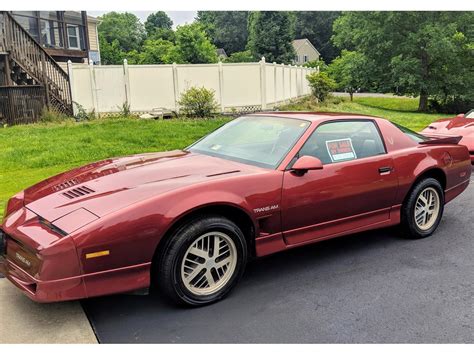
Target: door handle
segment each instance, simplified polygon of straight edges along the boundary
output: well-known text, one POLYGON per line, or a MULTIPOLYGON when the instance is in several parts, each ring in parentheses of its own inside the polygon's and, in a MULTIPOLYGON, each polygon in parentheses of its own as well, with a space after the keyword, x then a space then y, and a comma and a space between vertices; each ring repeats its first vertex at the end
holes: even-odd
POLYGON ((380 167, 378 170, 380 174, 388 174, 392 171, 392 167, 388 166, 389 167, 380 167))

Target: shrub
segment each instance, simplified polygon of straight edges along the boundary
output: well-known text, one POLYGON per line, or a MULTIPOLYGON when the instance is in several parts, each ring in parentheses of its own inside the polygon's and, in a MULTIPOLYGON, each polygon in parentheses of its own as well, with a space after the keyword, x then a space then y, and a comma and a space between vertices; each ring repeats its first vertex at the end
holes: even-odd
POLYGON ((127 100, 121 106, 117 106, 119 110, 119 111, 117 115, 121 117, 126 117, 131 116, 131 112, 130 105, 127 100))
POLYGON ((180 109, 181 113, 189 117, 196 117, 203 118, 212 116, 217 112, 218 105, 215 99, 214 90, 210 90, 203 87, 200 88, 196 87, 192 87, 187 90, 181 94, 180 99, 178 102, 180 109))
POLYGON ((433 111, 440 113, 454 114, 465 113, 474 107, 474 100, 467 98, 463 98, 457 97, 450 96, 443 98, 430 98, 428 105, 428 110, 433 111))
POLYGON ((328 76, 325 72, 318 73, 314 72, 307 75, 307 79, 309 83, 313 95, 319 102, 323 102, 336 87, 335 81, 328 76))
POLYGON ((92 112, 87 112, 83 105, 80 104, 74 101, 73 102, 73 103, 76 107, 76 113, 74 116, 77 122, 90 120, 95 118, 95 110, 90 111, 92 112))

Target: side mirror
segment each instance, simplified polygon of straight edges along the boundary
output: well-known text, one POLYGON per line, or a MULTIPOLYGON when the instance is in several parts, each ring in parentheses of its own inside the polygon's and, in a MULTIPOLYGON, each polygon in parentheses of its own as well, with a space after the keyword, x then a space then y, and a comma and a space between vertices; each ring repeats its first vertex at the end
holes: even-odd
POLYGON ((304 175, 307 171, 312 170, 319 170, 323 169, 323 165, 320 159, 316 158, 317 157, 307 156, 308 155, 298 158, 298 159, 293 165, 291 169, 296 175, 300 176, 304 175))
POLYGON ((465 114, 461 113, 462 114, 458 114, 457 117, 465 117, 465 114))

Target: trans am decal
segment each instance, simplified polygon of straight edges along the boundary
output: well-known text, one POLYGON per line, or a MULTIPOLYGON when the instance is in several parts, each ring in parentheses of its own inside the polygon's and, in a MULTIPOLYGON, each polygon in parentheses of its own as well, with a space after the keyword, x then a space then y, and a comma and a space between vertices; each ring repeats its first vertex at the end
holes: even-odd
POLYGON ((357 157, 353 147, 352 142, 350 138, 343 138, 345 139, 332 140, 326 141, 326 146, 332 162, 344 161, 357 159, 357 157))
POLYGON ((275 205, 267 206, 259 208, 255 208, 254 211, 255 213, 264 212, 268 212, 279 208, 279 205, 277 204, 275 205))

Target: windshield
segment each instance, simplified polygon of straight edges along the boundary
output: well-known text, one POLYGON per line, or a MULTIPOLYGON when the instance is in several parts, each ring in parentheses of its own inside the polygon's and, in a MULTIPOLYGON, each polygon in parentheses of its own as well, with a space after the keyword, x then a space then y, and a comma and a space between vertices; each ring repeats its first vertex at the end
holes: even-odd
POLYGON ((470 110, 469 112, 465 114, 466 119, 467 118, 474 119, 474 110, 470 110))
POLYGON ((259 116, 245 116, 236 119, 226 124, 194 144, 187 149, 189 151, 223 158, 263 167, 272 168, 276 168, 286 155, 309 126, 311 122, 303 120, 279 117, 259 116))
POLYGON ((392 123, 410 138, 416 142, 418 143, 420 142, 427 141, 430 139, 429 138, 413 131, 405 127, 400 125, 393 122, 392 123))

